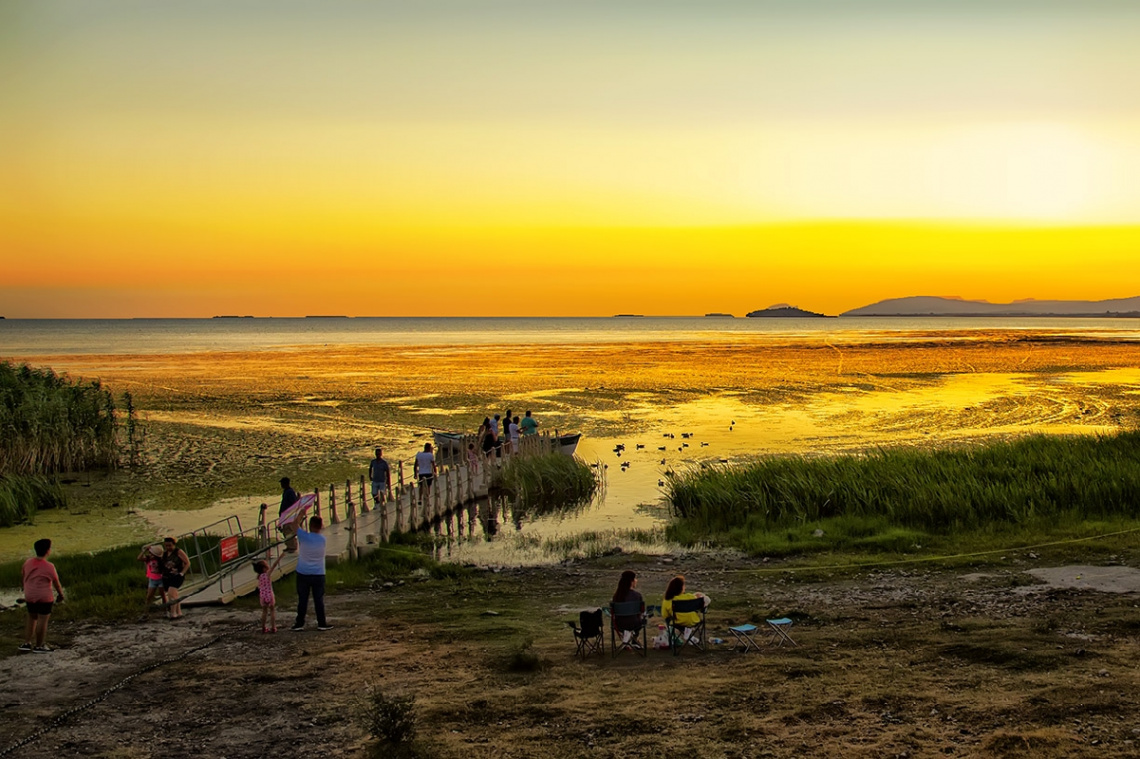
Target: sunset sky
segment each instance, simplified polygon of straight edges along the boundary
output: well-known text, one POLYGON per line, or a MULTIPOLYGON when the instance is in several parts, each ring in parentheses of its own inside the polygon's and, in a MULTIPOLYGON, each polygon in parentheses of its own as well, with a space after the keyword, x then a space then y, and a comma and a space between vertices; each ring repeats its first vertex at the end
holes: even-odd
POLYGON ((742 313, 782 301, 831 314, 889 297, 928 294, 1006 301, 1019 298, 1103 299, 1140 295, 1140 3, 1123 0, 862 0, 418 2, 8 0, 0 5, 0 311, 7 318, 252 315, 565 315, 742 313))

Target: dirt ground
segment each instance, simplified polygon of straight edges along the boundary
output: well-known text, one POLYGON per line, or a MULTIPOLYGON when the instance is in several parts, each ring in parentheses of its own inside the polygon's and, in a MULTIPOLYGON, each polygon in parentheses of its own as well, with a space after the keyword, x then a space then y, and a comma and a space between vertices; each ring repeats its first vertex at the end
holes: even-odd
POLYGON ((288 632, 291 616, 283 606, 281 632, 267 636, 254 629, 255 606, 191 609, 183 621, 52 629, 59 650, 49 655, 11 655, 0 660, 1 750, 137 674, 131 681, 9 756, 163 757, 369 756, 378 750, 358 717, 360 703, 373 685, 392 695, 414 695, 418 732, 414 755, 438 757, 620 757, 686 753, 701 757, 1140 756, 1140 576, 1134 555, 1098 556, 1092 566, 1055 566, 1026 552, 983 567, 788 572, 756 560, 721 556, 622 556, 542 568, 482 571, 452 581, 417 578, 329 596, 330 632, 288 632), (580 608, 604 604, 621 569, 633 566, 649 603, 655 603, 668 578, 679 571, 712 598, 709 637, 728 638, 727 626, 776 614, 792 616, 796 648, 764 645, 761 653, 738 653, 727 643, 673 657, 668 651, 577 660, 567 622, 580 608))

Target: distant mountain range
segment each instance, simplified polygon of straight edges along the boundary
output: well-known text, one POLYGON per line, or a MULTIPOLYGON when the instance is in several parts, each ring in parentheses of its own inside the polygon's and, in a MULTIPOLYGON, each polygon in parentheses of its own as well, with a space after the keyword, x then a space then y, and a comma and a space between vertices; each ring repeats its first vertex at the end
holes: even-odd
POLYGON ((1127 298, 1096 301, 1074 301, 1026 299, 1005 303, 994 303, 950 297, 923 296, 882 300, 877 303, 843 312, 841 316, 1060 316, 1085 317, 1122 316, 1140 317, 1140 296, 1127 298))

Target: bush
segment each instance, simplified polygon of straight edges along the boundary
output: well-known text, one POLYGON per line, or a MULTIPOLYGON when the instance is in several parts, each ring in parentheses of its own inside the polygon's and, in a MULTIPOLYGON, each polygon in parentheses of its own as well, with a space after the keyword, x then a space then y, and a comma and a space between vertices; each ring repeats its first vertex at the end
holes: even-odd
POLYGON ((361 718, 364 727, 372 737, 380 740, 385 747, 401 748, 406 747, 414 741, 416 731, 415 696, 389 696, 377 684, 370 687, 361 709, 361 718))
POLYGON ((531 512, 537 514, 574 508, 587 503, 597 490, 598 482, 593 470, 579 459, 558 453, 548 455, 512 458, 496 475, 492 483, 492 487, 517 500, 516 512, 520 513, 531 512))
POLYGON ((533 640, 527 639, 514 648, 507 657, 506 667, 509 672, 516 673, 530 673, 542 671, 549 666, 549 662, 540 658, 532 649, 533 640))

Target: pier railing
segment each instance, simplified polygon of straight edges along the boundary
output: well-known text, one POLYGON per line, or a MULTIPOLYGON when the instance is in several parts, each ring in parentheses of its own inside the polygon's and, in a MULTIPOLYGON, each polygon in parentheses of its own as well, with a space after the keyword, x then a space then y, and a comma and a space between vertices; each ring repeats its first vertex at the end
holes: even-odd
MULTIPOLYGON (((558 434, 542 433, 521 437, 516 447, 506 444, 485 457, 479 449, 474 434, 458 438, 450 448, 460 453, 437 455, 436 475, 430 486, 415 476, 414 467, 401 461, 393 467, 391 490, 382 489, 375 500, 371 496, 370 484, 362 474, 356 482, 348 478, 342 486, 335 483, 313 491, 316 497, 313 515, 322 516, 327 526, 342 525, 336 532, 347 532, 348 553, 354 553, 359 545, 387 541, 393 533, 425 529, 452 512, 488 495, 495 472, 515 458, 542 455, 561 450, 558 434), (474 445, 475 456, 468 458, 468 445, 474 445)), ((261 530, 267 543, 284 539, 273 521, 267 523, 263 517, 261 530)))

